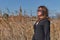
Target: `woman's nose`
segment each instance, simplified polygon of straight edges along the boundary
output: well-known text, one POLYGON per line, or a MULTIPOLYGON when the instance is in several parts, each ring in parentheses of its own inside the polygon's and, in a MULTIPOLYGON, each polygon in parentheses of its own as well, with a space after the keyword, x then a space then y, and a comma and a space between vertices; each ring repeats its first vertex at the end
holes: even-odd
POLYGON ((39 11, 37 15, 40 16, 43 14, 40 12, 39 11))

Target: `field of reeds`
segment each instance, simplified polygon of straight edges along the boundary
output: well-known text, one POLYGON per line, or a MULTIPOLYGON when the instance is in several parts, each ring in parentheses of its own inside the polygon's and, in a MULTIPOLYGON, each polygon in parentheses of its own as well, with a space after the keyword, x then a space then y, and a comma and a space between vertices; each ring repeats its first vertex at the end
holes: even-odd
MULTIPOLYGON (((26 18, 20 19, 17 17, 9 17, 8 20, 4 19, 5 18, 0 18, 0 40, 32 40, 32 38, 34 31, 33 33, 34 29, 33 31, 33 25, 35 21, 31 21, 31 19, 30 18, 26 18)), ((52 40, 60 40, 60 19, 53 19, 51 20, 50 31, 50 35, 51 33, 50 38, 52 40)))

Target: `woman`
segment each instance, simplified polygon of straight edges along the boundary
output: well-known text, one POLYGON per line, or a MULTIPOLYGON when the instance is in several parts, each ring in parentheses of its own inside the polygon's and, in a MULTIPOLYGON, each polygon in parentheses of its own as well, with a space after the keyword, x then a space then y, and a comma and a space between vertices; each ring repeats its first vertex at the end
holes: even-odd
POLYGON ((50 23, 48 15, 48 9, 44 6, 39 6, 37 11, 38 19, 34 25, 34 34, 32 40, 50 40, 50 23))

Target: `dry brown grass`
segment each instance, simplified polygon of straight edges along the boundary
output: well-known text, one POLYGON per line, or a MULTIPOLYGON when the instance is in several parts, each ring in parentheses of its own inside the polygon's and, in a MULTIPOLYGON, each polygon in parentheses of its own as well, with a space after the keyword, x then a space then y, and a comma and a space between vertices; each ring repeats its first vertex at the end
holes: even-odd
POLYGON ((60 18, 59 20, 55 19, 54 21, 53 19, 51 24, 50 28, 51 26, 50 30, 51 36, 51 40, 60 40, 60 18))
MULTIPOLYGON (((18 18, 16 22, 15 19, 12 18, 8 20, 8 21, 4 19, 0 19, 0 40, 31 40, 33 35, 33 30, 34 32, 33 27, 32 21, 26 22, 28 23, 24 22, 27 20, 23 20, 22 24, 19 20, 18 22, 18 18)), ((50 29, 51 33, 50 31, 51 35, 51 40, 60 40, 60 26, 59 28, 60 24, 60 22, 59 24, 60 20, 52 20, 51 23, 51 27, 50 25, 51 29, 50 27, 51 31, 50 29)))

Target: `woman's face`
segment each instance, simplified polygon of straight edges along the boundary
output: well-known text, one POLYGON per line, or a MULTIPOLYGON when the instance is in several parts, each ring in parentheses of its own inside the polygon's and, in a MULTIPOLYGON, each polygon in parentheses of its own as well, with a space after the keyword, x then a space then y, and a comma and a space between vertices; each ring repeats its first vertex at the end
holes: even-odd
POLYGON ((42 15, 42 10, 43 12, 42 8, 39 8, 37 11, 37 15, 39 19, 42 15))

